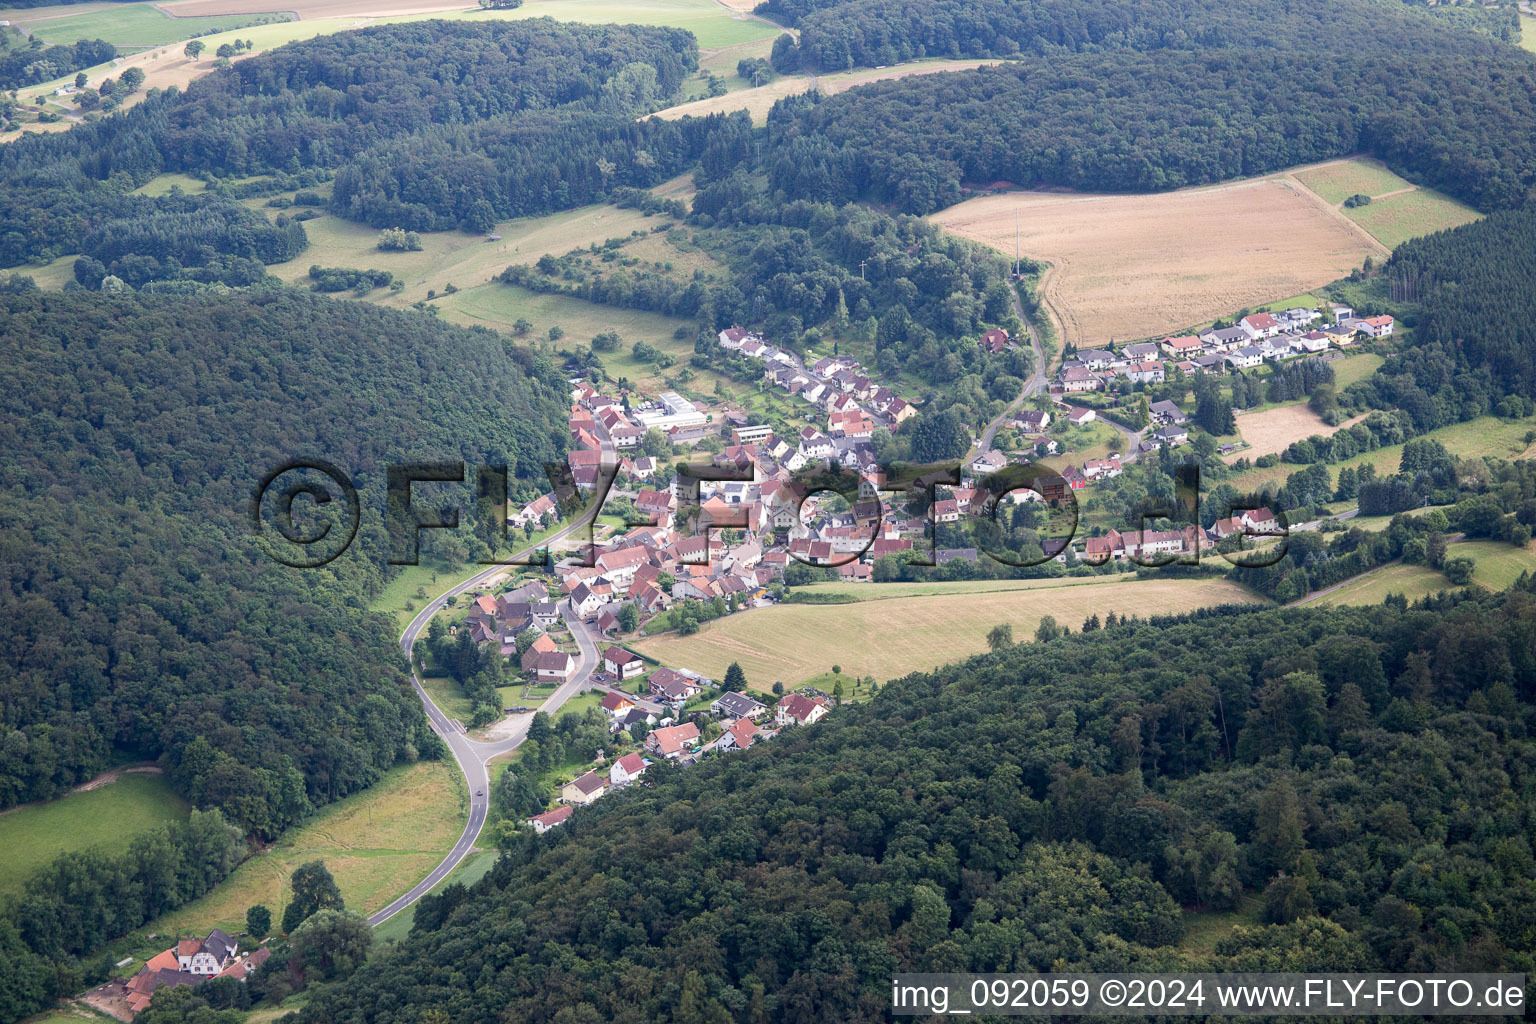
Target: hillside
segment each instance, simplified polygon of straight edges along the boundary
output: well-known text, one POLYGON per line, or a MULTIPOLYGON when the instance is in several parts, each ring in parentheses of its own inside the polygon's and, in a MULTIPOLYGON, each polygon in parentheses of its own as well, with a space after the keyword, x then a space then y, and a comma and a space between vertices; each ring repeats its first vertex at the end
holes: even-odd
POLYGON ((1529 702, 1536 691, 1536 602, 1528 582, 1516 592, 1425 605, 1327 611, 1231 611, 1112 628, 1021 647, 894 683, 876 698, 748 753, 718 758, 603 800, 542 839, 527 835, 442 923, 384 951, 347 984, 314 996, 299 1019, 344 1024, 512 1019, 578 1021, 885 1021, 891 970, 1528 970, 1532 884, 1529 702), (1186 945, 1183 909, 1203 911, 1200 943, 1186 945))
POLYGON ((383 580, 382 466, 405 458, 510 463, 522 478, 542 478, 542 463, 559 453, 562 386, 548 368, 487 332, 448 327, 426 318, 294 293, 250 293, 196 298, 35 292, 0 296, 0 358, 10 371, 0 416, 0 443, 8 453, 0 499, 6 529, 0 539, 0 687, 8 736, 0 761, 0 807, 49 797, 103 769, 113 751, 165 762, 176 789, 202 807, 217 807, 248 832, 272 837, 316 807, 373 783, 387 768, 437 749, 382 619, 362 611, 383 580), (245 516, 261 475, 293 457, 325 458, 359 479, 364 526, 351 552, 321 570, 282 567, 262 554, 245 516))
POLYGON ((246 285, 254 268, 229 265, 233 259, 269 264, 291 259, 305 246, 301 222, 283 215, 276 222, 234 201, 334 181, 332 203, 337 212, 377 228, 489 230, 499 218, 580 207, 616 184, 648 186, 668 179, 697 154, 684 130, 665 121, 636 126, 632 117, 672 98, 699 58, 693 36, 672 28, 566 25, 542 18, 516 22, 420 22, 381 26, 296 42, 195 81, 184 91, 160 90, 132 108, 55 135, 27 137, 0 149, 0 175, 8 183, 0 202, 0 266, 82 252, 108 265, 127 259, 142 279, 181 278, 183 267, 204 269, 199 279, 246 285), (208 195, 151 198, 128 192, 166 170, 240 180, 208 195))

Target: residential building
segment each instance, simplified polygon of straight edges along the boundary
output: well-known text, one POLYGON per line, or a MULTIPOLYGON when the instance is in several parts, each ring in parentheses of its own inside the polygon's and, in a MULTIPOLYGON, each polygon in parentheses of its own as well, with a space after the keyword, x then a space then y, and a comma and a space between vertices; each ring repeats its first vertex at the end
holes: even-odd
POLYGON ((632 678, 644 673, 645 663, 639 655, 614 644, 605 650, 603 657, 604 670, 620 679, 632 678))
POLYGON ((604 695, 600 702, 601 709, 613 717, 627 716, 630 710, 636 708, 635 701, 622 692, 610 691, 604 695))
POLYGON ((609 787, 609 780, 594 770, 590 770, 562 787, 559 798, 562 803, 569 805, 588 805, 600 798, 609 787))
POLYGON ((1251 340, 1273 337, 1281 332, 1281 324, 1274 316, 1266 312, 1262 312, 1243 317, 1237 324, 1251 340))
POLYGON ((748 749, 757 738, 758 728, 751 719, 743 717, 737 719, 726 727, 718 742, 721 749, 748 749))
POLYGON ((743 693, 737 692, 727 692, 710 704, 711 714, 717 718, 741 718, 756 719, 768 711, 764 705, 743 693))
POLYGON ((565 822, 574 812, 574 805, 565 805, 552 810, 527 818, 526 822, 533 827, 537 834, 541 834, 565 822))
POLYGON ((798 693, 790 693, 781 698, 775 709, 775 720, 779 726, 811 724, 817 721, 826 714, 828 709, 826 701, 821 698, 810 698, 798 693))
POLYGON ((699 732, 697 725, 691 721, 681 725, 666 727, 655 730, 647 736, 645 743, 646 750, 669 759, 678 759, 690 753, 698 744, 699 732))
POLYGON ((562 650, 539 655, 535 676, 539 683, 562 683, 570 680, 575 672, 576 660, 567 653, 562 650))
POLYGON ((1013 343, 1007 330, 993 328, 986 331, 979 340, 979 345, 988 352, 996 354, 1003 351, 1013 343))
POLYGON ((615 787, 622 787, 635 782, 652 763, 647 761, 638 752, 632 752, 621 757, 612 764, 609 771, 609 780, 611 785, 615 787))

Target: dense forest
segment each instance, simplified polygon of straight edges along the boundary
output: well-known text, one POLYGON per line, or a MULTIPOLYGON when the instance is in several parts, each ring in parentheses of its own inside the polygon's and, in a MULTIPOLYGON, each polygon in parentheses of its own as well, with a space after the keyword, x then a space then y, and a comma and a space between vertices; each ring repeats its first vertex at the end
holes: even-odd
MULTIPOLYGON (((1394 0, 1335 0, 1323 5, 1301 0, 1101 0, 1092 3, 1050 0, 766 0, 757 11, 800 29, 798 48, 778 52, 812 68, 831 71, 893 63, 924 57, 974 57, 1045 56, 1124 49, 1144 51, 1237 49, 1269 56, 1275 52, 1346 55, 1386 52, 1406 48, 1419 53, 1459 53, 1488 55, 1499 52, 1489 39, 1471 36, 1460 23, 1446 23, 1421 6, 1415 9, 1394 0)), ((1518 25, 1512 11, 1502 10, 1477 19, 1479 28, 1509 41, 1518 25), (1495 19, 1504 24, 1496 33, 1489 23, 1495 19)))
POLYGON ((962 183, 1048 184, 1093 191, 1155 191, 1246 176, 1362 151, 1374 153, 1406 176, 1488 209, 1518 205, 1536 194, 1536 138, 1522 127, 1536 119, 1536 58, 1501 62, 1466 56, 1378 55, 1304 57, 1256 64, 1252 53, 1222 49, 1180 59, 1124 51, 1075 55, 943 75, 915 76, 873 84, 818 101, 813 95, 782 99, 769 118, 771 151, 766 157, 772 185, 792 196, 838 202, 866 196, 910 213, 926 213, 960 200, 962 183))
MULTIPOLYGON (((199 806, 219 809, 245 831, 270 839, 321 805, 372 784, 390 766, 438 751, 383 618, 365 612, 384 575, 383 465, 404 459, 508 464, 519 481, 539 481, 563 450, 565 386, 549 365, 488 331, 453 328, 432 319, 283 289, 194 298, 77 292, 0 294, 0 358, 9 369, 0 434, 7 458, 0 499, 0 651, 0 808, 53 796, 101 771, 115 755, 161 759, 177 789, 199 806), (362 495, 362 530, 350 552, 320 570, 294 570, 268 559, 252 534, 247 509, 261 476, 291 458, 322 458, 352 474, 362 495)), ((467 560, 476 542, 466 529, 447 538, 467 560)))
POLYGON ((1505 396, 1536 398, 1536 292, 1529 285, 1536 276, 1536 206, 1497 214, 1472 224, 1410 241, 1397 248, 1382 272, 1402 290, 1409 289, 1424 307, 1415 324, 1414 346, 1382 368, 1380 401, 1408 411, 1421 431, 1494 410, 1505 396))
POLYGON ((280 47, 194 81, 185 91, 154 91, 133 109, 56 134, 29 136, 0 149, 0 266, 82 252, 107 264, 123 250, 97 251, 102 234, 129 244, 134 255, 186 264, 185 217, 209 217, 202 260, 217 254, 276 262, 303 248, 302 226, 282 218, 275 226, 218 193, 180 198, 171 207, 181 218, 165 222, 166 201, 130 193, 160 172, 175 171, 216 178, 309 173, 335 177, 334 212, 384 228, 488 230, 500 218, 574 207, 618 187, 655 185, 695 160, 714 121, 636 123, 634 117, 671 98, 698 60, 692 35, 672 28, 570 25, 532 18, 524 21, 416 22, 328 35, 280 47))
POLYGON ((316 994, 299 1019, 350 1024, 439 1021, 886 1021, 893 970, 1531 970, 1530 924, 1536 905, 1529 703, 1536 694, 1536 600, 1528 583, 1510 593, 1326 611, 1220 610, 1178 620, 1133 621, 1018 647, 891 683, 878 697, 762 747, 680 771, 654 767, 655 785, 607 797, 546 837, 526 836, 442 923, 424 920, 407 942, 384 951, 345 987, 316 994), (1244 913, 1210 945, 1183 945, 1183 908, 1244 913))

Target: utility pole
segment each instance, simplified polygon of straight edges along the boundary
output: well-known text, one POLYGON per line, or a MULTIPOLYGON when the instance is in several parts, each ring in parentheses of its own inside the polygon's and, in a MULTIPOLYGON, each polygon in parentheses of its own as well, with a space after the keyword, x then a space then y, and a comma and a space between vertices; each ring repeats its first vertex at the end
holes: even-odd
POLYGON ((1016 279, 1019 276, 1020 264, 1020 238, 1019 211, 1016 209, 1016 248, 1014 266, 1014 275, 1016 279))

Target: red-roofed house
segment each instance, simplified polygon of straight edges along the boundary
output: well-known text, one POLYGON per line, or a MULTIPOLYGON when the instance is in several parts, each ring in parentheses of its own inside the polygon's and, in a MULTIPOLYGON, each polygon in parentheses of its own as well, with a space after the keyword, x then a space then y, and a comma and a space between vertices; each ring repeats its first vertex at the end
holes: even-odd
POLYGON ((633 700, 625 694, 617 692, 607 692, 600 702, 600 706, 604 711, 613 716, 623 715, 636 706, 633 700))
POLYGON ((645 743, 646 749, 669 759, 680 758, 698 743, 699 731, 695 723, 689 722, 681 725, 661 728, 654 731, 647 736, 645 743))
POLYGON ((1009 333, 1004 329, 994 328, 985 332, 979 340, 979 345, 988 352, 996 354, 1003 351, 1012 344, 1009 333))
POLYGON ((1393 335, 1395 320, 1390 314, 1362 319, 1355 324, 1358 328, 1373 338, 1379 338, 1393 335))
POLYGON ((632 752, 615 761, 610 768, 609 777, 611 784, 616 787, 628 785, 640 777, 649 765, 639 753, 632 752))
POLYGON ((1278 320, 1270 314, 1261 312, 1244 317, 1237 323, 1249 337, 1255 340, 1272 337, 1280 333, 1281 326, 1278 320))
POLYGON ((726 728, 719 741, 722 747, 733 747, 739 749, 747 749, 755 741, 758 730, 756 724, 749 718, 743 717, 735 720, 730 726, 726 728))
POLYGON ((775 717, 777 723, 782 726, 794 724, 813 724, 827 713, 827 702, 820 698, 811 699, 801 694, 792 693, 783 696, 776 706, 775 717))
POLYGON ((574 806, 566 805, 547 812, 527 818, 527 823, 533 827, 536 833, 541 834, 563 823, 574 813, 574 806))
POLYGON ((1196 336, 1180 336, 1165 338, 1160 345, 1166 353, 1175 358, 1186 358, 1202 354, 1204 349, 1204 343, 1196 336))
POLYGON ((610 647, 604 652, 603 659, 604 670, 620 678, 630 678, 642 674, 644 670, 644 662, 639 655, 616 645, 610 647))

